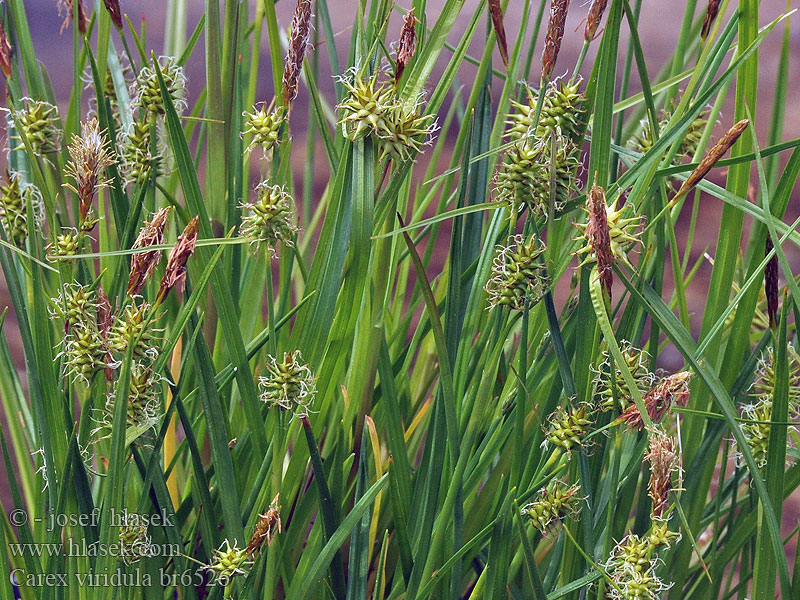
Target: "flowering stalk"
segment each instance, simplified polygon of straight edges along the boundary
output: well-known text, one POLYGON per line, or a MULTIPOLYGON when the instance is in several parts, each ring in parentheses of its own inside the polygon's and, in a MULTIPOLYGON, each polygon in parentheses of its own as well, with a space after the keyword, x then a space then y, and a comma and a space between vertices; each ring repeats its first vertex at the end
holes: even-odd
POLYGON ((298 0, 289 36, 289 51, 286 61, 283 76, 283 95, 288 108, 298 95, 298 83, 305 54, 308 44, 311 26, 312 0, 298 0))
POLYGON ((504 65, 508 66, 508 52, 507 41, 504 26, 503 14, 500 0, 489 0, 488 5, 491 18, 496 34, 498 49, 501 55, 504 65))
POLYGON ((105 6, 115 27, 118 31, 122 31, 123 25, 119 0, 104 0, 105 6))
POLYGON ((701 32, 701 37, 705 40, 708 36, 719 11, 720 0, 709 0, 701 32))
POLYGON ((74 18, 76 7, 77 11, 78 27, 79 31, 82 35, 86 35, 88 24, 88 18, 83 5, 82 0, 58 0, 58 4, 59 14, 63 19, 60 31, 63 32, 74 18))
POLYGON ((399 39, 397 51, 397 59, 394 79, 396 88, 400 80, 405 69, 417 51, 417 38, 415 26, 419 21, 414 15, 413 7, 404 17, 404 22, 399 39))
MULTIPOLYGON (((673 406, 686 407, 689 399, 689 384, 693 374, 688 371, 682 371, 664 378, 645 395, 643 400, 648 416, 653 423, 658 422, 670 411, 673 406)), ((630 428, 643 429, 644 421, 638 408, 634 403, 624 411, 617 421, 626 423, 630 428)))
POLYGON ((769 325, 773 330, 777 327, 778 304, 779 300, 778 265, 778 261, 777 254, 773 252, 774 248, 771 237, 767 235, 765 243, 765 255, 773 254, 765 267, 764 278, 764 287, 766 296, 769 319, 769 325))
POLYGON ((10 44, 9 39, 1 22, 0 25, 0 68, 7 80, 12 78, 12 64, 13 50, 10 44))
POLYGON ((605 10, 609 0, 594 0, 590 8, 586 21, 584 33, 584 39, 587 43, 595 39, 599 27, 605 10))
MULTIPOLYGON (((161 259, 161 250, 153 250, 152 251, 136 253, 132 255, 128 287, 127 292, 128 296, 134 296, 139 293, 161 259)), ((170 206, 160 210, 153 216, 151 221, 145 223, 131 249, 139 249, 164 244, 164 231, 167 225, 170 206)))
POLYGON ((542 58, 542 69, 541 82, 545 83, 550 81, 554 70, 565 28, 565 23, 569 7, 569 0, 551 0, 550 17, 547 30, 542 58))
POLYGON ((94 197, 98 189, 107 185, 106 179, 102 176, 107 168, 116 163, 109 146, 105 133, 100 131, 98 120, 93 118, 82 124, 82 131, 80 136, 75 135, 68 149, 71 160, 65 170, 66 174, 75 180, 74 184, 64 184, 78 196, 79 206, 79 226, 81 231, 90 231, 97 222, 91 215, 94 197))
POLYGON ((199 225, 199 217, 195 216, 187 225, 171 251, 168 260, 165 271, 154 306, 157 307, 163 302, 170 290, 177 285, 182 289, 186 274, 186 264, 190 256, 194 253, 199 225))

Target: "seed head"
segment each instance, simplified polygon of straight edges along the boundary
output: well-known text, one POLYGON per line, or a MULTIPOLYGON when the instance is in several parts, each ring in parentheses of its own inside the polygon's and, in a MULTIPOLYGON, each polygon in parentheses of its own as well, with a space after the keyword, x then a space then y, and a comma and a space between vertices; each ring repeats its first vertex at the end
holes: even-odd
MULTIPOLYGON (((778 269, 778 261, 777 254, 774 254, 768 262, 764 274, 764 287, 767 303, 767 308, 769 316, 769 325, 773 330, 777 325, 779 294, 778 269)), ((768 255, 774 248, 771 237, 767 234, 765 245, 765 254, 768 255)))
MULTIPOLYGON (((129 391, 126 408, 126 426, 128 430, 127 437, 133 430, 134 439, 138 439, 149 431, 153 431, 159 422, 161 411, 161 386, 162 378, 155 374, 150 367, 143 366, 139 363, 133 363, 130 376, 129 391)), ((111 436, 114 425, 116 391, 112 391, 106 398, 105 406, 98 410, 100 417, 95 419, 98 425, 91 433, 96 443, 111 436)))
POLYGON ((279 502, 281 494, 277 494, 272 501, 267 512, 259 516, 259 521, 257 522, 246 549, 246 552, 251 555, 259 552, 264 544, 269 546, 274 536, 282 532, 282 524, 280 514, 281 508, 279 502))
POLYGON ((113 23, 117 30, 121 31, 123 27, 120 5, 119 0, 104 0, 104 3, 107 10, 113 23))
POLYGON ((63 20, 60 31, 62 33, 68 27, 74 16, 75 3, 77 2, 77 9, 78 25, 79 31, 82 35, 86 34, 88 26, 88 18, 81 0, 58 0, 58 5, 59 15, 63 20))
POLYGON ((560 48, 565 29, 565 25, 567 14, 569 7, 569 0, 551 0, 550 15, 542 58, 542 72, 541 81, 546 82, 551 79, 560 48))
POLYGON ((130 566, 143 558, 147 558, 153 555, 154 550, 151 539, 148 535, 146 525, 126 525, 121 526, 118 536, 119 546, 119 556, 127 566, 130 566))
POLYGON ((539 490, 537 500, 524 506, 521 510, 522 514, 529 517, 533 526, 545 535, 561 524, 564 519, 576 516, 579 511, 579 506, 583 499, 579 494, 580 490, 577 485, 568 486, 558 479, 554 479, 546 486, 539 490))
POLYGON ((12 64, 13 50, 10 44, 9 39, 1 23, 0 25, 0 67, 6 79, 11 79, 12 75, 12 64))
POLYGON ((267 362, 265 375, 259 378, 260 399, 271 407, 277 406, 284 410, 292 411, 293 415, 299 418, 306 417, 316 394, 315 378, 308 364, 303 361, 300 351, 296 350, 292 352, 285 352, 280 362, 274 357, 270 356, 267 362))
MULTIPOLYGON (((615 390, 617 406, 623 411, 633 404, 633 394, 623 377, 620 365, 615 362, 613 375, 611 371, 612 357, 608 350, 604 350, 601 355, 602 359, 596 373, 593 383, 596 395, 600 398, 599 403, 600 409, 606 411, 613 410, 615 406, 614 397, 615 390)), ((621 340, 620 349, 626 365, 633 378, 640 396, 644 396, 653 386, 656 380, 656 376, 648 370, 649 354, 645 351, 637 348, 626 340, 621 340)))
POLYGON ((152 308, 145 301, 138 305, 134 301, 127 305, 123 311, 117 315, 108 335, 108 340, 110 349, 122 355, 126 353, 129 346, 134 343, 133 354, 134 358, 138 360, 155 360, 159 352, 158 342, 160 330, 155 327, 151 318, 152 308))
MULTIPOLYGON (((127 290, 128 296, 136 296, 150 277, 155 268, 161 260, 161 250, 152 250, 154 251, 136 253, 132 255, 128 287, 127 290)), ((164 231, 167 225, 170 207, 166 207, 154 214, 151 221, 145 223, 131 249, 140 249, 164 244, 164 231)))
POLYGON ((262 245, 275 257, 278 243, 291 247, 294 243, 293 238, 298 226, 294 225, 295 217, 295 204, 292 197, 283 186, 275 185, 270 185, 268 181, 263 181, 256 188, 256 201, 251 204, 243 204, 242 208, 246 211, 242 218, 240 229, 240 237, 247 239, 252 247, 259 249, 262 245))
POLYGON ((550 443, 569 453, 574 446, 585 447, 585 438, 593 422, 591 418, 592 407, 584 402, 578 405, 566 408, 559 406, 549 418, 549 426, 545 430, 546 438, 542 445, 543 447, 550 443))
POLYGON ((507 246, 496 246, 490 277, 485 287, 489 300, 490 307, 507 306, 516 310, 522 310, 527 302, 530 306, 541 300, 549 285, 545 267, 541 259, 546 249, 544 243, 534 235, 527 237, 518 234, 508 239, 507 246))
POLYGON ((563 77, 550 82, 545 88, 545 95, 538 123, 534 128, 534 121, 538 98, 538 91, 527 88, 527 102, 521 103, 511 100, 512 111, 507 115, 505 136, 512 141, 525 141, 530 145, 534 145, 552 135, 563 137, 574 144, 579 144, 586 113, 585 105, 586 97, 580 92, 581 78, 566 83, 563 77))
POLYGON ((608 0, 594 0, 590 8, 587 18, 584 34, 584 38, 586 42, 590 42, 596 37, 599 26, 602 20, 602 17, 607 5, 608 0))
MULTIPOLYGON (((36 155, 41 155, 60 152, 61 144, 63 132, 60 126, 60 121, 57 107, 46 102, 31 99, 26 97, 22 99, 20 108, 12 112, 13 119, 18 130, 22 132, 36 155)), ((12 138, 19 142, 15 150, 24 148, 24 144, 20 135, 12 135, 12 138)))
MULTIPOLYGON (((751 388, 751 395, 758 400, 772 401, 775 395, 777 375, 775 369, 773 348, 769 348, 759 361, 754 382, 751 388)), ((797 412, 800 408, 800 357, 791 343, 787 346, 788 386, 789 393, 788 402, 790 411, 797 412)))
MULTIPOLYGON (((711 107, 707 105, 689 125, 680 144, 678 150, 673 158, 673 164, 679 164, 684 157, 693 157, 698 147, 704 131, 708 124, 711 107)), ((641 119, 639 132, 634 134, 627 144, 629 148, 640 154, 646 154, 651 148, 656 140, 648 119, 641 119)), ((666 130, 677 106, 674 100, 670 100, 666 107, 659 112, 657 123, 658 138, 662 135, 666 130)))
MULTIPOLYGON (((689 384, 693 374, 688 371, 683 371, 665 377, 642 398, 649 417, 652 422, 657 423, 670 411, 673 406, 686 407, 689 399, 689 384)), ((621 415, 618 421, 626 423, 630 428, 642 429, 644 421, 636 405, 632 403, 621 415)))
POLYGON ((298 83, 303 62, 308 44, 311 27, 312 9, 312 0, 297 0, 296 8, 289 35, 289 51, 285 65, 283 77, 283 89, 284 99, 288 108, 297 96, 298 90, 298 83))
POLYGON ((57 234, 55 240, 47 245, 46 250, 48 259, 52 261, 60 259, 64 260, 71 260, 66 257, 74 257, 79 252, 82 235, 75 228, 64 228, 60 234, 57 234))
POLYGON ((749 119, 743 119, 730 128, 726 134, 707 152, 699 164, 682 185, 675 197, 680 197, 686 194, 694 188, 710 171, 713 167, 728 151, 734 144, 749 125, 749 119))
POLYGON ((388 157, 397 162, 405 162, 413 159, 415 155, 421 151, 423 146, 430 144, 437 127, 433 115, 420 114, 421 103, 419 98, 413 101, 405 102, 399 99, 395 99, 384 119, 380 120, 375 130, 382 158, 388 157))
POLYGON ((671 509, 669 495, 673 488, 672 481, 672 475, 676 472, 680 475, 681 471, 677 446, 675 440, 660 429, 652 431, 649 440, 649 451, 644 457, 650 464, 650 479, 648 485, 648 493, 652 502, 652 519, 657 520, 667 520, 671 509))
POLYGON ((0 221, 7 238, 19 247, 24 247, 28 234, 28 206, 32 211, 36 227, 40 231, 44 224, 44 209, 42 197, 37 187, 32 184, 23 181, 20 173, 5 171, 5 183, 0 183, 0 221))
MULTIPOLYGON (((743 435, 757 466, 761 469, 765 468, 767 464, 772 415, 772 399, 763 398, 753 403, 742 406, 740 410, 741 418, 746 421, 739 424, 743 435)), ((737 461, 740 466, 744 464, 743 456, 737 452, 737 461)), ((790 457, 787 452, 786 461, 790 463, 790 457)))
POLYGON ((64 348, 59 355, 64 357, 64 364, 68 374, 87 383, 97 371, 101 370, 106 366, 107 350, 105 343, 94 324, 76 323, 64 341, 64 348))
MULTIPOLYGON (((410 62, 417 50, 417 38, 415 28, 415 24, 420 21, 414 16, 414 9, 412 8, 404 17, 404 23, 401 32, 397 49, 397 60, 395 72, 395 87, 398 84, 406 67, 410 62)), ((490 0, 490 7, 492 2, 496 0, 490 0)), ((502 15, 501 17, 501 27, 502 25, 502 15)))
POLYGON ((654 555, 655 548, 651 545, 649 539, 643 539, 634 534, 628 534, 612 551, 604 566, 614 584, 609 592, 609 597, 615 600, 659 600, 663 591, 667 590, 670 586, 661 581, 656 575, 655 571, 659 561, 654 555))
POLYGON ((246 549, 240 550, 234 541, 233 547, 227 538, 219 549, 215 550, 212 562, 204 567, 214 574, 216 582, 225 587, 229 584, 231 579, 237 576, 242 576, 247 574, 252 562, 246 549))
MULTIPOLYGON (((134 108, 141 108, 152 116, 161 116, 165 114, 165 108, 159 82, 154 65, 148 65, 140 70, 135 82, 131 91, 132 104, 134 108)), ((172 57, 162 56, 157 59, 158 64, 169 96, 176 110, 180 114, 186 107, 186 80, 183 67, 179 65, 176 59, 172 57)))
POLYGON ((65 324, 65 333, 69 333, 72 325, 76 324, 87 326, 97 323, 97 313, 98 305, 97 294, 92 287, 69 282, 62 287, 57 297, 51 299, 52 305, 51 316, 62 319, 65 324))
POLYGON ((346 92, 344 101, 337 106, 342 115, 339 122, 344 137, 351 141, 355 141, 368 134, 389 128, 385 123, 394 108, 394 95, 391 89, 384 83, 379 84, 376 77, 372 77, 366 80, 360 75, 357 69, 352 69, 339 79, 346 92))
POLYGON ((562 212, 577 189, 577 178, 580 165, 579 148, 562 136, 547 137, 549 143, 535 143, 518 142, 507 151, 498 166, 494 179, 494 201, 509 203, 515 211, 525 208, 542 217, 548 217, 551 211, 555 214, 562 212))
POLYGON ((673 543, 675 543, 681 539, 680 533, 669 530, 668 526, 669 524, 667 520, 657 520, 652 523, 650 532, 647 541, 650 546, 656 549, 661 548, 671 548, 673 543))
POLYGON ((279 106, 271 109, 261 103, 253 107, 252 112, 244 111, 245 128, 241 136, 252 135, 251 140, 246 149, 247 154, 256 148, 260 147, 265 157, 280 141, 279 135, 281 127, 285 121, 286 116, 284 108, 279 106))
POLYGON ((169 256, 164 274, 155 304, 160 305, 173 287, 178 286, 181 292, 186 274, 186 265, 190 256, 194 253, 199 225, 199 217, 195 216, 187 225, 171 251, 169 256))
POLYGON ((141 185, 148 179, 154 170, 157 176, 161 172, 162 162, 161 154, 158 150, 153 154, 151 143, 151 125, 147 119, 134 121, 126 128, 120 128, 117 138, 117 145, 119 153, 122 173, 126 184, 141 185))
POLYGON ((105 133, 100 131, 97 119, 92 118, 81 125, 82 132, 80 136, 74 135, 68 149, 71 160, 65 168, 66 174, 74 180, 75 184, 64 184, 78 196, 81 230, 88 231, 93 227, 96 222, 91 216, 92 203, 98 189, 107 185, 104 175, 105 170, 116 162, 112 155, 105 133))

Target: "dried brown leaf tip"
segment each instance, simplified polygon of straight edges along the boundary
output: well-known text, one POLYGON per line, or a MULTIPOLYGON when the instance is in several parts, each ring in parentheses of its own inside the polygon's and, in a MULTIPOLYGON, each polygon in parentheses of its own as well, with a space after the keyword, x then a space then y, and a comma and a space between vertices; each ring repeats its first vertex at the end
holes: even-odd
POLYGON ((673 488, 672 475, 676 472, 680 473, 679 454, 675 439, 659 428, 651 433, 649 441, 649 450, 644 458, 649 462, 651 475, 648 485, 648 493, 652 502, 652 515, 655 520, 669 519, 670 508, 669 495, 673 488))
MULTIPOLYGON (((643 397, 643 401, 650 420, 655 423, 659 422, 674 406, 686 407, 689 399, 689 384, 693 375, 688 371, 683 371, 665 377, 643 397)), ((622 414, 618 420, 636 429, 642 429, 644 425, 644 420, 637 406, 633 403, 622 414)))
POLYGON ((10 79, 12 75, 12 62, 13 50, 10 44, 9 39, 1 23, 0 24, 0 67, 6 79, 10 79))
POLYGON ((118 30, 122 30, 123 26, 120 5, 119 0, 104 0, 104 3, 107 10, 114 25, 118 30))
POLYGON ((676 198, 683 196, 696 186, 710 171, 714 166, 730 149, 749 125, 749 119, 743 119, 735 124, 706 154, 698 165, 683 184, 677 193, 676 198))
MULTIPOLYGON (((764 277, 764 285, 767 302, 767 307, 769 318, 769 326, 774 329, 777 324, 778 307, 779 297, 778 270, 778 261, 777 254, 773 253, 765 268, 764 277)), ((768 234, 766 239, 765 248, 765 256, 772 252, 774 247, 771 239, 768 234)))
POLYGON ((569 0, 551 0, 550 16, 542 58, 542 81, 546 82, 551 79, 557 59, 565 29, 565 24, 569 6, 569 0))
POLYGON ((81 34, 86 34, 88 26, 88 17, 82 4, 82 0, 58 0, 58 5, 59 14, 63 19, 62 25, 60 31, 63 32, 68 27, 74 16, 75 12, 75 3, 77 2, 78 27, 81 34))
POLYGON ((419 21, 414 15, 413 7, 405 16, 403 25, 397 47, 397 61, 395 73, 395 86, 399 83, 405 68, 410 62, 417 50, 417 38, 415 26, 419 21))
POLYGON ((500 0, 489 0, 488 3, 489 11, 496 34, 498 49, 502 58, 504 65, 508 66, 508 52, 507 41, 504 26, 504 19, 500 0))
POLYGON ((170 253, 155 305, 159 305, 164 300, 171 289, 177 285, 182 287, 186 274, 186 265, 189 258, 194 252, 197 239, 197 235, 199 227, 199 217, 195 216, 187 225, 170 253))
MULTIPOLYGON (((132 255, 128 289, 127 292, 129 296, 137 296, 161 259, 161 250, 152 250, 152 251, 136 253, 132 255)), ((164 244, 164 233, 168 220, 170 207, 166 207, 154 214, 152 220, 145 223, 132 247, 134 249, 141 249, 164 244)))
POLYGON ((259 520, 256 525, 246 548, 246 553, 251 554, 259 552, 264 544, 269 546, 275 535, 282 533, 282 523, 280 515, 280 493, 272 501, 266 513, 259 515, 259 520))
POLYGON ((285 66, 283 77, 283 94, 288 107, 292 102, 297 96, 298 90, 298 83, 310 34, 312 13, 312 0, 298 0, 289 36, 289 51, 285 66))
POLYGON ((603 15, 608 3, 608 0, 594 0, 590 8, 586 21, 584 36, 585 42, 590 42, 596 37, 603 15))
POLYGON ((706 39, 709 34, 715 20, 718 14, 720 2, 720 0, 709 0, 705 17, 701 32, 702 39, 706 39))

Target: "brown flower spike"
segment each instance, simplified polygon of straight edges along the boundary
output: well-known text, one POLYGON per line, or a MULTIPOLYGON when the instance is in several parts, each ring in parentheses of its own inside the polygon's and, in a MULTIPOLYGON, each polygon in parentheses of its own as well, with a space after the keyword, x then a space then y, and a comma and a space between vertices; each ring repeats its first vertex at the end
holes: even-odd
MULTIPOLYGON (((777 324, 779 294, 778 273, 778 261, 777 254, 773 254, 765 267, 764 278, 764 284, 770 328, 774 329, 777 324)), ((766 237, 765 250, 765 255, 768 255, 774 248, 772 241, 769 235, 766 237)))
POLYGON ((417 50, 417 39, 415 25, 419 21, 414 15, 413 7, 404 18, 404 22, 399 39, 397 53, 397 61, 395 73, 395 87, 399 83, 405 68, 410 62, 417 50))
POLYGON ((590 191, 588 200, 589 218, 586 228, 585 235, 590 243, 597 260, 597 269, 601 286, 610 301, 612 296, 613 272, 613 256, 607 216, 605 192, 601 187, 594 185, 590 191))
POLYGON ((594 0, 591 6, 586 20, 586 24, 584 34, 584 38, 587 43, 591 41, 595 38, 605 10, 609 0, 594 0))
POLYGON ((508 66, 508 52, 506 36, 504 26, 503 14, 500 0, 489 0, 488 5, 492 21, 496 34, 498 49, 502 58, 504 65, 508 66))
POLYGON ((709 34, 714 22, 715 21, 719 10, 720 0, 709 0, 705 17, 701 32, 701 37, 705 40, 709 34))
POLYGON ((187 225, 170 253, 166 267, 165 272, 155 304, 157 306, 164 300, 171 289, 177 285, 182 287, 186 274, 186 264, 190 256, 194 253, 199 225, 199 217, 195 216, 187 225))
POLYGON ((105 6, 116 29, 121 31, 123 27, 120 5, 119 0, 104 0, 105 6))
POLYGON ((738 139, 745 130, 749 124, 749 119, 743 119, 735 124, 706 154, 698 165, 683 184, 674 198, 680 198, 694 188, 710 171, 714 166, 728 151, 738 139))
POLYGON ((0 67, 6 79, 10 79, 12 75, 12 64, 11 60, 13 55, 13 50, 10 44, 9 39, 1 23, 0 24, 0 67))
POLYGON ((95 194, 100 187, 104 187, 107 183, 103 175, 105 170, 116 162, 110 149, 109 142, 104 131, 100 131, 100 127, 97 119, 93 118, 81 125, 81 135, 73 137, 68 149, 71 160, 65 169, 66 174, 75 180, 75 184, 64 184, 78 196, 79 206, 80 226, 85 231, 91 229, 96 221, 90 218, 90 212, 95 194))
MULTIPOLYGON (((673 406, 686 407, 689 399, 689 385, 692 375, 690 371, 682 371, 664 378, 644 396, 643 401, 649 417, 652 422, 658 422, 670 411, 673 406)), ((619 421, 624 422, 632 428, 641 429, 644 425, 644 420, 636 405, 632 404, 621 414, 619 421)))
POLYGON ((62 25, 60 31, 62 33, 73 19, 75 7, 75 2, 77 1, 78 26, 80 34, 86 34, 88 23, 88 18, 82 3, 82 0, 59 0, 58 3, 59 14, 63 19, 62 25))
POLYGON ((256 525, 246 548, 246 553, 251 554, 259 552, 264 544, 269 546, 274 536, 282 532, 282 522, 280 516, 280 512, 281 508, 279 503, 280 497, 279 493, 272 501, 267 512, 259 516, 259 520, 256 525))
POLYGON ((289 40, 289 51, 286 62, 283 77, 283 94, 288 107, 297 96, 298 90, 298 83, 303 62, 308 43, 311 25, 312 10, 312 0, 298 0, 291 28, 289 40))
POLYGON ((672 489, 672 473, 679 470, 679 456, 674 439, 661 430, 655 430, 652 434, 649 441, 649 451, 644 457, 650 464, 651 473, 648 485, 648 493, 652 502, 652 514, 654 519, 659 520, 669 515, 669 494, 672 489))
POLYGON ((550 81, 553 72, 560 48, 565 29, 565 23, 569 6, 569 0, 551 0, 550 16, 542 58, 542 74, 541 78, 543 82, 550 81))
MULTIPOLYGON (((126 293, 130 296, 138 295, 144 285, 161 259, 161 250, 155 250, 147 252, 136 253, 132 255, 128 289, 126 293)), ((156 213, 150 222, 145 222, 132 248, 139 249, 164 244, 164 231, 168 221, 170 207, 166 207, 156 213)))

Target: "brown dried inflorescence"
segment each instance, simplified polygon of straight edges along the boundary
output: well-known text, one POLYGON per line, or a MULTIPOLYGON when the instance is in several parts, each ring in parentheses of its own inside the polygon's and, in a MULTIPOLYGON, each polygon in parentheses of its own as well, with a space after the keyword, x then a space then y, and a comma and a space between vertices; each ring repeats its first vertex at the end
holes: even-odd
POLYGON ((506 36, 504 26, 504 19, 500 0, 488 0, 489 11, 495 31, 499 51, 504 64, 508 66, 508 52, 506 36))
MULTIPOLYGON (((127 292, 129 296, 137 295, 151 275, 161 259, 161 250, 155 250, 132 254, 131 267, 127 292)), ((168 220, 170 207, 166 207, 154 214, 151 221, 145 223, 132 247, 134 249, 140 249, 164 244, 164 233, 168 220)))
POLYGON ((693 189, 710 171, 714 166, 728 151, 738 139, 745 130, 749 124, 749 119, 743 119, 730 128, 726 134, 709 150, 695 169, 683 184, 677 193, 676 198, 684 195, 693 189))
POLYGON ((187 225, 170 253, 164 274, 155 304, 158 305, 164 300, 171 289, 177 285, 182 287, 186 274, 186 264, 190 256, 194 253, 199 225, 199 217, 195 216, 187 225))
POLYGON ((308 43, 311 26, 312 0, 298 0, 291 28, 289 40, 289 51, 286 62, 283 77, 283 94, 288 107, 292 102, 297 96, 298 90, 298 83, 303 62, 308 43))
POLYGON ((669 517, 669 493, 673 489, 672 480, 673 473, 680 471, 678 450, 674 439, 662 430, 657 429, 650 435, 649 450, 644 458, 649 462, 651 474, 648 486, 648 493, 652 502, 652 515, 657 521, 669 517))
POLYGON ((546 82, 551 79, 560 48, 565 29, 565 23, 567 14, 569 7, 569 0, 551 0, 550 16, 542 58, 542 81, 546 82))
POLYGON ((105 6, 116 29, 121 31, 123 27, 120 5, 119 0, 104 0, 105 6))
MULTIPOLYGON (((689 384, 693 375, 688 371, 682 371, 665 377, 643 397, 643 401, 650 420, 655 423, 660 421, 674 406, 687 407, 689 396, 689 384)), ((621 421, 627 424, 632 428, 641 429, 644 425, 644 421, 637 407, 634 403, 626 409, 620 417, 621 421)))
POLYGON ((12 64, 11 60, 13 55, 13 50, 10 44, 9 39, 1 23, 0 24, 0 67, 6 79, 10 79, 12 75, 12 64))
POLYGON ((395 86, 399 83, 405 68, 410 62, 417 50, 417 38, 415 26, 419 21, 414 15, 413 7, 404 18, 404 22, 399 39, 397 50, 397 62, 395 72, 395 86))
POLYGON ((281 508, 279 502, 281 494, 277 494, 270 504, 269 508, 266 513, 259 515, 259 520, 256 525, 246 548, 247 554, 253 554, 259 552, 264 544, 269 546, 274 536, 282 532, 282 523, 280 515, 281 508))
POLYGON ((585 236, 590 243, 597 262, 597 269, 602 289, 611 300, 613 277, 613 257, 607 213, 607 207, 604 189, 594 184, 588 196, 588 221, 585 232, 585 236))
MULTIPOLYGON (((774 329, 777 324, 778 307, 779 297, 778 268, 778 261, 777 254, 773 253, 765 268, 764 277, 764 285, 767 302, 767 307, 769 318, 769 326, 774 329)), ((770 236, 767 235, 765 245, 765 255, 769 255, 772 252, 774 247, 770 236)))
POLYGON ((701 32, 702 39, 706 39, 709 34, 714 22, 715 21, 719 10, 720 0, 709 0, 705 17, 701 32))
POLYGON ((60 31, 62 32, 66 29, 73 18, 75 9, 75 4, 77 1, 77 8, 78 26, 80 34, 86 34, 88 26, 88 17, 86 13, 81 0, 58 0, 58 6, 59 14, 63 19, 60 31))
POLYGON ((589 42, 595 38, 605 10, 609 0, 594 0, 590 8, 586 21, 584 36, 585 41, 589 42))
POLYGON ((68 149, 71 159, 64 172, 74 180, 74 184, 64 184, 78 196, 79 206, 80 227, 82 231, 90 231, 96 222, 90 215, 95 194, 99 188, 107 185, 104 175, 105 170, 116 162, 110 149, 109 142, 104 131, 100 131, 99 122, 94 117, 81 125, 81 135, 73 137, 68 149))

